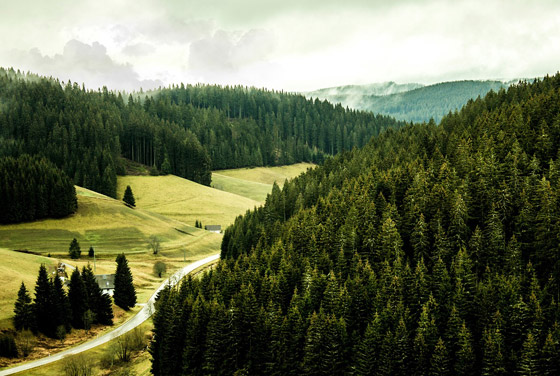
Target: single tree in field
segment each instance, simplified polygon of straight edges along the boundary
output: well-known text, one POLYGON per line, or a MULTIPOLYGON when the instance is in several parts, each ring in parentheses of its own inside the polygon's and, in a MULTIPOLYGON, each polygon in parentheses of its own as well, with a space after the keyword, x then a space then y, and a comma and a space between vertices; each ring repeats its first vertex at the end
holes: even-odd
POLYGON ((80 258, 81 254, 81 249, 79 243, 75 237, 71 242, 70 245, 69 250, 69 254, 72 259, 76 259, 80 258))
POLYGON ((154 265, 153 268, 154 274, 161 278, 162 274, 166 272, 166 265, 165 263, 161 261, 157 261, 154 265))
POLYGON ((160 243, 159 239, 156 235, 152 235, 149 240, 149 244, 148 245, 150 249, 151 249, 154 255, 156 255, 159 253, 160 247, 160 243))
POLYGON ((135 207, 135 199, 131 189, 130 185, 127 185, 127 186, 124 193, 123 200, 126 205, 131 207, 135 207))
POLYGON ((15 303, 14 313, 15 313, 14 321, 14 325, 17 330, 23 330, 32 328, 33 322, 33 318, 32 301, 26 288, 23 282, 18 292, 18 297, 15 303))
POLYGON ((94 246, 90 246, 88 253, 88 257, 92 258, 93 256, 94 258, 95 252, 95 251, 93 247, 94 246))
POLYGON ((124 254, 119 254, 116 259, 117 265, 115 276, 115 286, 113 298, 116 305, 126 310, 136 305, 136 294, 133 282, 133 277, 124 254))

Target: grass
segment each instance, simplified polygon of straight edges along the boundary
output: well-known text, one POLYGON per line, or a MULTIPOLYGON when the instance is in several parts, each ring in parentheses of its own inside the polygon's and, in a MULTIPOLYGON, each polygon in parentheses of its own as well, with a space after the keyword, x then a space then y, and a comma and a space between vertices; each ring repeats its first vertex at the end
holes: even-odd
POLYGON ((10 249, 27 250, 45 255, 50 254, 54 257, 66 257, 69 245, 72 238, 76 237, 82 248, 82 255, 87 254, 90 245, 94 247, 98 255, 108 254, 113 255, 123 252, 130 253, 145 253, 149 237, 156 234, 162 243, 163 248, 175 248, 191 243, 201 236, 206 236, 206 232, 200 230, 156 213, 145 211, 139 208, 133 209, 127 207, 121 202, 77 186, 78 200, 78 209, 76 213, 62 219, 50 219, 18 224, 0 226, 0 247, 10 249))
POLYGON ((33 297, 33 291, 39 268, 42 263, 48 266, 55 265, 57 260, 41 256, 16 252, 5 249, 0 249, 0 258, 2 261, 0 264, 0 283, 2 287, 0 290, 0 328, 10 328, 14 326, 12 322, 14 303, 22 281, 23 281, 33 297))
POLYGON ((155 213, 192 225, 198 220, 205 225, 221 225, 223 229, 233 222, 236 217, 248 210, 260 205, 258 201, 245 197, 198 184, 172 175, 164 176, 127 176, 118 178, 117 191, 121 199, 127 185, 130 185, 136 201, 136 207, 155 213))
POLYGON ((308 163, 299 163, 294 165, 269 167, 246 168, 214 171, 212 175, 212 186, 223 191, 229 192, 252 199, 261 203, 265 201, 267 194, 271 192, 274 181, 282 188, 285 180, 289 180, 299 175, 315 165, 308 163))

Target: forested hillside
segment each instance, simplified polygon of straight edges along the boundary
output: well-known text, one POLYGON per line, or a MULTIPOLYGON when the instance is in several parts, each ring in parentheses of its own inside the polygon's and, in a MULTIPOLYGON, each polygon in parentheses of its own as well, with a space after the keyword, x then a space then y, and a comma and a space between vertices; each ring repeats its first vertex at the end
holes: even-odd
POLYGON ((65 172, 76 184, 113 197, 116 195, 116 173, 125 173, 119 158, 124 157, 152 167, 153 173, 171 173, 207 185, 211 184, 211 168, 227 168, 284 164, 305 161, 321 162, 326 154, 333 154, 365 144, 371 137, 387 127, 399 127, 404 124, 390 118, 363 112, 351 111, 324 102, 307 100, 302 96, 241 87, 195 86, 180 86, 151 93, 125 96, 103 89, 92 91, 71 83, 64 84, 56 80, 0 69, 0 156, 17 156, 24 153, 44 156, 65 172))
POLYGON ((225 87, 205 85, 181 85, 151 93, 144 102, 144 107, 148 113, 153 114, 162 119, 179 124, 195 134, 210 155, 214 169, 234 168, 248 166, 267 166, 292 164, 298 162, 321 162, 325 155, 333 155, 345 150, 365 145, 371 137, 388 127, 399 127, 404 124, 388 117, 360 111, 346 110, 339 105, 335 107, 326 101, 310 100, 300 95, 237 86, 233 87, 225 87))
POLYGON ((333 103, 340 103, 344 106, 361 110, 370 111, 394 117, 400 120, 416 122, 428 121, 432 118, 438 122, 451 111, 459 110, 471 99, 485 96, 490 90, 498 91, 502 88, 506 88, 513 82, 491 81, 474 81, 462 81, 444 82, 432 85, 423 86, 416 84, 409 84, 411 89, 405 90, 407 85, 395 85, 395 92, 386 94, 380 93, 366 85, 353 87, 351 91, 344 87, 327 90, 319 90, 305 94, 306 95, 325 99, 333 103))
POLYGON ((559 285, 560 176, 558 152, 560 144, 560 74, 534 83, 522 83, 470 102, 460 112, 446 116, 438 127, 432 122, 384 132, 362 149, 343 153, 270 193, 265 206, 240 217, 226 230, 222 246, 222 261, 199 280, 185 280, 180 289, 162 291, 154 318, 154 340, 149 348, 153 357, 152 372, 157 375, 189 374, 368 375, 506 375, 556 375, 560 367, 559 285))

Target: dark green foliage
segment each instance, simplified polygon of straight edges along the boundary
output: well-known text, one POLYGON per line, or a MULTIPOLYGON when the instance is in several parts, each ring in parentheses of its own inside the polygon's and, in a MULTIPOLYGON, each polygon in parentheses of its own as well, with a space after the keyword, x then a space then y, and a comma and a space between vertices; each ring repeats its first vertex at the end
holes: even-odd
POLYGON ((41 332, 50 337, 55 338, 57 322, 57 318, 55 302, 51 285, 45 265, 43 263, 39 269, 38 277, 35 287, 35 297, 33 305, 34 314, 36 319, 34 329, 41 332))
POLYGON ((125 204, 131 207, 135 207, 135 199, 130 186, 131 185, 127 185, 127 186, 124 193, 123 200, 125 204))
MULTIPOLYGON (((52 313, 55 315, 55 320, 56 330, 60 327, 64 328, 65 333, 70 332, 71 328, 71 322, 72 318, 71 309, 70 303, 65 291, 64 292, 63 285, 61 279, 56 275, 52 280, 52 288, 53 304, 56 311, 52 313)), ((58 333, 56 331, 55 333, 59 337, 58 333)))
POLYGON ((81 275, 87 295, 88 306, 93 314, 93 323, 99 323, 105 325, 112 325, 113 314, 112 307, 112 303, 110 297, 106 294, 103 293, 96 280, 90 265, 83 267, 81 275))
POLYGON ((33 314, 33 310, 32 301, 26 288, 23 282, 18 292, 18 297, 15 303, 14 312, 14 326, 17 331, 33 328, 35 319, 33 314))
POLYGON ((93 256, 94 258, 95 252, 95 251, 93 247, 94 246, 90 246, 88 253, 88 257, 92 258, 93 256))
POLYGON ((263 206, 247 213, 224 231, 220 264, 179 290, 171 289, 156 310, 153 360, 154 374, 168 375, 180 368, 176 353, 183 351, 182 368, 185 374, 418 374, 498 375, 509 374, 549 374, 558 368, 560 271, 559 238, 560 179, 557 171, 560 142, 560 74, 531 84, 523 83, 468 103, 462 111, 446 116, 438 127, 432 122, 383 132, 362 149, 343 152, 281 187, 275 186, 263 206), (174 328, 187 328, 181 335, 174 328))
POLYGON ((0 357, 14 358, 18 356, 18 352, 14 336, 9 334, 0 334, 0 357))
POLYGON ((126 310, 136 305, 136 292, 133 283, 133 278, 124 253, 117 256, 116 261, 117 265, 115 275, 115 286, 113 298, 116 305, 126 310))
POLYGON ((78 268, 76 268, 72 273, 70 279, 68 298, 69 299, 72 315, 71 323, 74 328, 84 329, 84 314, 90 307, 88 300, 88 292, 78 268))
POLYGON ((11 157, 0 157, 0 224, 14 223, 50 217, 58 218, 63 217, 75 212, 77 208, 77 200, 74 185, 67 175, 45 159, 22 155, 16 159, 11 157))
MULTIPOLYGON (((151 172, 160 171, 164 174, 171 173, 207 185, 211 183, 211 169, 288 164, 303 161, 322 162, 325 156, 365 145, 371 137, 388 127, 400 127, 406 124, 388 117, 345 109, 341 105, 334 106, 325 101, 309 100, 299 95, 242 87, 224 87, 205 85, 180 85, 152 92, 145 96, 123 98, 120 93, 110 92, 105 88, 97 91, 87 91, 75 83, 66 83, 8 70, 0 69, 0 102, 4 105, 0 116, 0 156, 16 157, 24 153, 43 156, 65 172, 76 184, 116 198, 116 174, 125 172, 119 158, 123 157, 148 166, 151 172)), ((0 211, 9 214, 9 222, 33 219, 16 211, 0 211)), ((54 216, 66 215, 76 209, 54 212, 54 216)), ((13 189, 13 184, 0 184, 0 189, 13 189)), ((36 189, 31 183, 28 189, 36 189)), ((51 205, 59 205, 57 200, 51 205)))
POLYGON ((73 259, 77 259, 80 258, 81 254, 81 249, 79 243, 76 238, 73 238, 73 239, 70 244, 68 254, 69 252, 69 256, 73 259))

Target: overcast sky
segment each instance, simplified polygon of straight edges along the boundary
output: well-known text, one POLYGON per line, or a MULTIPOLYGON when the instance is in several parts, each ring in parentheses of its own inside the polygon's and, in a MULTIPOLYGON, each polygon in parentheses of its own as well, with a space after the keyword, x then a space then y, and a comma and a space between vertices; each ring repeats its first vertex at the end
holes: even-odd
POLYGON ((556 73, 560 68, 560 0, 554 0, 391 0, 233 0, 0 0, 0 66, 17 68, 87 84, 90 89, 105 85, 112 89, 144 89, 175 83, 197 83, 239 84, 293 91, 302 91, 341 85, 391 81, 429 83, 461 79, 528 78, 556 73))

